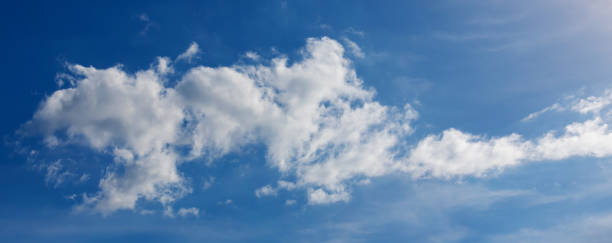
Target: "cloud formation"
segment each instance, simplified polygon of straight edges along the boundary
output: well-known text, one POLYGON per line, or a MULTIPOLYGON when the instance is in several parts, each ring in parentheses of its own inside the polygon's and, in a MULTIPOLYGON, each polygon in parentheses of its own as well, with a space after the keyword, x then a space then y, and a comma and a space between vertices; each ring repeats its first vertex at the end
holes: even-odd
MULTIPOLYGON (((325 37, 320 39, 309 39, 303 51, 303 60, 287 65, 287 58, 274 58, 269 66, 257 65, 212 68, 204 66, 193 67, 184 74, 174 87, 165 87, 165 75, 172 70, 171 61, 162 56, 152 68, 131 74, 124 71, 119 66, 103 69, 72 64, 69 69, 76 78, 73 87, 58 90, 44 100, 32 120, 24 128, 43 135, 48 146, 61 146, 67 144, 77 144, 114 156, 114 162, 99 183, 100 192, 84 197, 84 205, 105 214, 120 209, 134 209, 139 199, 158 201, 165 205, 191 192, 177 168, 178 163, 204 158, 212 160, 252 143, 264 143, 267 147, 268 163, 284 173, 296 175, 297 180, 292 185, 309 189, 311 203, 323 203, 349 199, 345 184, 355 177, 384 175, 398 166, 395 156, 400 137, 413 131, 408 122, 416 118, 416 112, 408 105, 400 108, 384 106, 373 100, 374 91, 364 88, 351 66, 351 62, 344 57, 344 48, 336 41, 325 37), (191 149, 187 154, 177 152, 176 146, 187 146, 191 149)), ((193 44, 176 60, 189 59, 199 52, 198 44, 193 44)))
MULTIPOLYGON (((327 37, 308 39, 302 53, 302 59, 289 63, 286 57, 273 58, 268 65, 259 64, 214 67, 198 66, 190 68, 175 82, 167 82, 168 74, 174 72, 170 58, 160 56, 150 69, 129 73, 118 66, 102 69, 77 65, 70 66, 74 81, 71 87, 58 90, 44 100, 24 130, 41 134, 49 147, 77 144, 101 153, 111 155, 114 159, 99 182, 99 192, 84 195, 81 207, 106 214, 122 209, 135 209, 139 200, 157 201, 171 210, 170 203, 193 191, 177 168, 179 164, 194 161, 210 162, 249 144, 265 144, 267 164, 294 181, 279 180, 277 187, 266 185, 255 192, 256 197, 276 195, 279 190, 306 190, 309 204, 324 204, 350 200, 350 187, 371 178, 397 172, 405 172, 416 178, 426 177, 447 178, 466 176, 480 176, 528 161, 555 160, 576 156, 591 156, 600 157, 612 155, 608 145, 612 143, 612 135, 600 113, 603 108, 585 103, 577 110, 591 110, 592 119, 568 125, 560 136, 552 131, 533 141, 524 139, 518 134, 491 138, 467 133, 451 128, 438 135, 428 135, 413 146, 405 143, 413 131, 411 123, 419 116, 409 103, 401 107, 385 106, 374 100, 375 91, 364 87, 340 43, 327 37)), ((174 61, 191 60, 200 50, 194 43, 174 61)), ((587 100, 604 106, 610 104, 595 98, 587 100)), ((355 53, 356 43, 350 42, 348 47, 355 53)), ((198 215, 196 211, 187 209, 182 213, 198 215)))
POLYGON ((181 61, 183 60, 189 62, 187 63, 191 63, 193 58, 194 58, 201 52, 199 48, 199 46, 196 42, 192 42, 186 51, 180 54, 176 59, 176 61, 181 61))
POLYGON ((581 114, 591 115, 587 120, 566 125, 561 133, 554 131, 549 131, 534 140, 526 140, 517 134, 491 138, 466 133, 452 128, 444 131, 439 135, 430 135, 421 140, 410 152, 405 170, 411 172, 414 177, 436 177, 449 178, 459 176, 483 176, 490 172, 498 172, 506 167, 532 161, 562 160, 577 156, 602 158, 603 157, 612 156, 612 131, 608 127, 610 112, 610 97, 611 92, 607 89, 601 97, 592 96, 585 98, 576 98, 570 101, 568 105, 561 105, 557 103, 540 111, 531 114, 525 119, 533 119, 544 112, 569 110, 581 114))

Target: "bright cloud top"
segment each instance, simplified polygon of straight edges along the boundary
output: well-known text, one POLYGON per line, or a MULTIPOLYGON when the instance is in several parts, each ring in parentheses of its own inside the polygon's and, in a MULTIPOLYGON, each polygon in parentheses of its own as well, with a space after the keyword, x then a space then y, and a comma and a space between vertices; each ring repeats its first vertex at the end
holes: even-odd
MULTIPOLYGON (((114 161, 100 181, 99 192, 84 196, 81 208, 90 208, 105 214, 121 209, 135 209, 138 199, 155 200, 166 206, 192 191, 177 168, 180 163, 202 160, 211 161, 249 144, 262 143, 267 147, 267 163, 294 181, 279 180, 276 186, 266 185, 255 192, 256 197, 276 196, 278 190, 306 190, 309 204, 322 204, 350 200, 350 187, 370 178, 396 172, 405 172, 416 178, 423 177, 450 178, 460 176, 479 176, 527 161, 562 159, 572 156, 591 156, 600 157, 612 155, 612 134, 607 126, 607 119, 597 112, 586 122, 569 124, 561 135, 550 132, 533 141, 524 140, 517 134, 495 138, 474 135, 454 129, 443 131, 441 135, 429 135, 413 146, 404 143, 413 130, 410 124, 418 116, 409 104, 402 107, 386 106, 374 101, 375 91, 363 87, 341 45, 337 41, 325 37, 308 39, 302 52, 303 58, 289 65, 286 57, 273 58, 268 65, 241 65, 226 67, 197 66, 186 71, 177 82, 168 82, 168 74, 174 72, 170 58, 160 57, 154 68, 128 74, 118 66, 105 69, 75 65, 70 66, 75 81, 72 87, 58 90, 46 99, 24 129, 42 134, 48 147, 77 144, 114 156, 114 161), (190 148, 187 153, 177 151, 179 146, 190 148), (167 83, 177 83, 169 88, 167 83)), ((176 60, 189 60, 200 51, 195 43, 176 60)), ((196 209, 184 209, 179 215, 198 214, 196 209)), ((610 104, 592 97, 585 101, 605 105, 610 104)), ((349 47, 354 53, 358 45, 349 41, 349 47)), ((585 103, 580 107, 593 107, 585 103)))

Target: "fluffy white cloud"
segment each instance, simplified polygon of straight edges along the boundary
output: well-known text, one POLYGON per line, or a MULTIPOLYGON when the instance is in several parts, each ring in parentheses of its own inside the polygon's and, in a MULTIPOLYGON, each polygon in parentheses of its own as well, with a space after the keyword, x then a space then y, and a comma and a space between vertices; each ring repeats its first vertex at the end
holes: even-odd
POLYGON ((481 176, 485 173, 495 169, 500 169, 504 167, 518 164, 521 160, 526 158, 531 145, 530 143, 521 141, 520 136, 513 134, 505 137, 495 138, 486 138, 465 133, 455 129, 450 129, 445 131, 440 135, 432 135, 428 136, 422 140, 411 150, 406 170, 411 172, 416 177, 428 176, 448 178, 456 176, 472 175, 477 176, 481 176))
POLYGON ((244 66, 229 68, 196 67, 188 72, 176 88, 181 98, 181 103, 190 108, 189 120, 193 127, 191 157, 196 158, 204 155, 216 157, 237 149, 242 145, 256 141, 266 143, 268 150, 268 162, 283 172, 294 172, 298 177, 297 185, 308 188, 323 187, 330 193, 346 194, 343 183, 357 176, 377 176, 390 172, 397 162, 393 159, 400 136, 411 132, 410 121, 416 117, 416 112, 408 105, 402 109, 384 106, 372 100, 374 93, 362 87, 347 59, 343 58, 344 48, 337 42, 328 38, 308 40, 304 53, 305 59, 287 67, 285 58, 272 59, 272 66, 244 66))
POLYGON ((175 142, 180 132, 180 124, 185 119, 181 105, 177 103, 174 91, 164 87, 158 73, 152 70, 140 71, 130 76, 117 66, 106 69, 99 69, 77 65, 73 65, 70 70, 80 77, 74 87, 58 90, 43 102, 31 121, 25 126, 43 133, 51 146, 68 143, 77 143, 102 151, 112 153, 115 157, 116 163, 124 167, 122 172, 110 170, 100 182, 100 192, 95 196, 86 198, 85 203, 93 205, 98 211, 106 213, 125 208, 133 209, 138 198, 156 199, 164 203, 173 201, 176 196, 188 191, 182 184, 182 180, 176 169, 176 154, 166 146, 175 142))
POLYGON ((157 72, 162 75, 170 73, 173 73, 174 71, 173 67, 171 65, 172 61, 167 57, 158 57, 157 59, 157 63, 156 68, 157 72))
POLYGON ((565 127, 565 134, 556 137, 552 131, 537 140, 537 146, 531 159, 542 160, 558 160, 568 158, 574 156, 587 156, 599 158, 612 155, 612 150, 610 149, 612 145, 612 132, 604 121, 599 116, 583 122, 578 122, 570 124, 565 127))
MULTIPOLYGON (((90 208, 106 214, 120 209, 135 209, 137 200, 155 200, 166 206, 192 191, 176 167, 182 162, 204 160, 210 162, 247 144, 260 143, 266 146, 268 164, 295 181, 279 180, 276 188, 269 185, 257 190, 256 196, 275 195, 278 190, 305 189, 309 204, 323 204, 350 200, 350 186, 361 184, 371 178, 399 171, 407 172, 415 177, 432 177, 479 176, 527 161, 561 159, 573 156, 608 156, 612 136, 599 112, 586 112, 596 116, 593 120, 568 125, 561 136, 552 132, 532 141, 526 141, 516 134, 493 138, 474 135, 453 129, 446 130, 440 135, 429 135, 412 147, 405 145, 406 137, 412 133, 411 122, 418 117, 412 106, 394 107, 382 105, 374 100, 375 91, 363 87, 350 62, 344 55, 344 47, 336 41, 325 37, 320 39, 310 38, 302 52, 303 58, 289 65, 286 57, 273 58, 268 65, 243 65, 224 67, 197 66, 186 71, 177 82, 165 82, 166 74, 173 71, 172 63, 168 58, 160 57, 152 68, 129 74, 117 66, 105 69, 75 65, 69 67, 75 76, 71 87, 58 90, 44 100, 32 120, 23 128, 42 134, 48 146, 79 144, 113 156, 114 160, 99 183, 99 192, 85 196, 82 208, 90 208), (190 148, 188 153, 179 152, 179 148, 190 148)), ((609 104, 597 98, 589 98, 575 110, 600 111, 599 106, 586 104, 609 104)), ((194 42, 177 60, 189 60, 200 51, 194 42)))
POLYGON ((603 95, 598 97, 594 96, 590 96, 585 98, 579 99, 575 101, 571 108, 575 111, 582 113, 599 113, 603 109, 608 107, 612 102, 612 90, 606 90, 603 95))
MULTIPOLYGON (((349 200, 346 186, 353 178, 383 175, 393 170, 398 162, 394 159, 401 136, 412 132, 409 122, 416 117, 416 112, 408 105, 402 108, 388 107, 373 101, 374 91, 363 88, 348 59, 344 58, 344 47, 330 38, 308 39, 303 52, 303 59, 288 66, 286 57, 273 59, 270 66, 194 67, 187 71, 174 87, 165 87, 164 75, 173 71, 172 63, 168 58, 160 57, 151 69, 128 74, 118 66, 105 69, 72 65, 70 69, 77 77, 72 87, 56 91, 44 101, 27 128, 42 133, 50 147, 71 143, 80 144, 114 156, 114 165, 109 168, 99 184, 100 192, 86 197, 84 206, 105 213, 120 209, 134 209, 139 199, 154 200, 166 205, 191 191, 177 169, 177 163, 205 157, 211 161, 248 143, 264 143, 267 147, 269 164, 285 173, 297 175, 297 181, 279 183, 279 188, 291 190, 297 187, 308 188, 311 203, 320 203, 349 200), (175 146, 186 146, 191 148, 188 155, 176 153, 175 146)), ((200 51, 194 42, 177 60, 188 60, 200 51)), ((260 195, 269 194, 270 190, 262 190, 260 195)))

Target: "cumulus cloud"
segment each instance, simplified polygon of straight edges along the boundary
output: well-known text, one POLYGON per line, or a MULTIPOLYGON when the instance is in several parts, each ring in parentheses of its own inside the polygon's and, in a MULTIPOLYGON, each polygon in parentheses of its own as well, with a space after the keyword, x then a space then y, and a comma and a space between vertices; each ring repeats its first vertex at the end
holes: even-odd
POLYGON ((440 135, 430 135, 423 139, 411 151, 408 160, 408 170, 416 177, 427 176, 448 178, 456 176, 469 175, 480 176, 492 169, 518 164, 520 160, 526 157, 526 152, 531 144, 521 141, 520 136, 513 134, 505 137, 488 139, 470 134, 465 133, 455 129, 450 129, 445 131, 440 135))
MULTIPOLYGON (((85 198, 84 205, 106 214, 119 209, 134 209, 139 199, 158 201, 165 205, 191 192, 177 168, 177 163, 204 158, 212 160, 250 143, 263 143, 268 146, 267 163, 283 172, 295 174, 298 181, 280 184, 286 189, 307 188, 313 203, 323 203, 349 199, 345 183, 358 176, 378 176, 392 171, 398 162, 394 159, 401 136, 411 133, 410 121, 416 118, 416 113, 409 104, 401 108, 384 106, 373 100, 374 91, 364 88, 344 54, 344 47, 334 40, 326 38, 308 40, 303 52, 303 59, 288 66, 286 57, 274 58, 269 66, 193 67, 184 74, 174 87, 166 87, 162 77, 172 70, 170 59, 160 57, 152 68, 131 74, 124 71, 118 66, 102 69, 71 64, 70 69, 77 78, 73 87, 58 90, 46 99, 26 127, 43 134, 50 147, 65 144, 79 144, 114 156, 114 169, 109 169, 99 183, 100 191, 85 198), (175 146, 190 146, 189 154, 177 153, 175 146)), ((199 47, 194 43, 176 60, 188 60, 199 52, 199 47)), ((268 195, 271 190, 262 190, 258 195, 268 195)))
MULTIPOLYGON (((267 164, 293 180, 279 180, 276 187, 264 186, 255 192, 256 196, 275 195, 278 190, 306 190, 309 205, 349 201, 351 186, 361 184, 369 178, 400 171, 419 177, 449 178, 459 176, 479 176, 527 161, 561 159, 573 156, 609 156, 605 145, 612 143, 607 123, 594 112, 594 118, 586 122, 570 124, 560 136, 552 131, 533 141, 527 141, 517 134, 491 138, 449 129, 438 135, 429 135, 410 148, 405 139, 414 132, 411 124, 419 115, 409 104, 399 107, 385 106, 374 100, 375 91, 364 87, 345 55, 345 48, 337 41, 324 37, 308 39, 302 51, 302 59, 291 62, 284 55, 270 60, 269 65, 238 65, 227 67, 195 66, 179 76, 177 82, 166 82, 166 74, 173 71, 170 59, 161 57, 148 69, 129 74, 119 66, 102 69, 77 65, 69 65, 74 79, 70 87, 58 90, 44 100, 30 122, 24 125, 24 131, 41 134, 49 147, 76 144, 113 157, 113 161, 99 182, 99 192, 84 195, 82 207, 106 214, 122 209, 136 209, 138 200, 158 201, 168 210, 171 203, 193 191, 177 167, 181 163, 196 161, 214 162, 219 157, 256 143, 265 145, 267 164)), ((198 44, 194 43, 175 60, 191 60, 199 51, 198 44)), ((602 110, 584 103, 579 110, 597 111, 602 110)), ((607 104, 594 97, 592 103, 607 104)))
POLYGON ((72 143, 84 145, 98 151, 110 153, 114 156, 117 164, 125 169, 121 171, 109 170, 99 184, 101 191, 93 197, 88 197, 84 203, 94 205, 97 210, 105 213, 124 208, 133 209, 137 198, 156 199, 164 203, 173 201, 177 195, 181 195, 187 191, 176 168, 177 156, 167 145, 176 141, 184 115, 182 108, 176 101, 174 90, 164 88, 158 72, 151 70, 140 71, 132 75, 126 73, 118 66, 105 69, 72 65, 70 70, 80 78, 73 87, 56 91, 43 102, 31 121, 25 126, 44 135, 47 141, 54 141, 49 145, 72 143))

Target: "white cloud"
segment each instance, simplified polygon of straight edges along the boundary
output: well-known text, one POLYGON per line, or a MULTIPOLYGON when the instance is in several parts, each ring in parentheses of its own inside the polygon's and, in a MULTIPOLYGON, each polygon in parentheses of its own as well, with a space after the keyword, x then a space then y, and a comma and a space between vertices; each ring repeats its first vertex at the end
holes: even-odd
POLYGON ((556 112, 568 111, 572 111, 577 112, 583 114, 592 114, 597 116, 601 116, 602 110, 609 111, 610 106, 612 103, 612 90, 608 89, 603 92, 602 96, 589 96, 584 98, 580 98, 573 96, 569 96, 565 98, 564 102, 560 103, 556 103, 539 111, 530 114, 526 117, 521 120, 526 121, 531 120, 543 114, 543 113, 555 111, 556 112))
POLYGON ((415 177, 434 177, 449 178, 459 176, 484 176, 490 172, 498 172, 506 167, 518 165, 524 162, 550 160, 561 160, 576 156, 585 156, 601 158, 612 155, 612 150, 609 149, 612 144, 612 132, 599 116, 583 122, 578 122, 567 125, 561 135, 557 135, 552 131, 532 141, 522 139, 520 135, 514 134, 496 138, 487 138, 466 133, 453 129, 448 129, 440 135, 430 135, 423 139, 410 151, 410 155, 403 170, 410 173, 415 177))
POLYGON ((291 200, 286 200, 285 203, 286 206, 289 206, 294 205, 298 202, 295 200, 289 199, 291 200))
POLYGON ((346 46, 352 55, 354 55, 354 56, 362 59, 365 58, 365 54, 362 50, 356 43, 351 40, 347 38, 342 39, 344 40, 346 46))
POLYGON ((609 106, 612 102, 612 90, 606 90, 603 95, 598 97, 594 96, 590 96, 582 99, 577 100, 572 106, 571 109, 584 114, 589 113, 594 113, 598 114, 601 110, 609 106))
POLYGON ((45 177, 45 181, 48 185, 52 184, 55 187, 57 187, 63 183, 66 179, 72 175, 73 174, 63 168, 65 167, 64 166, 61 160, 56 160, 56 161, 50 164, 45 167, 46 171, 45 177))
POLYGON ((288 190, 289 191, 295 189, 296 187, 295 183, 287 181, 281 180, 280 180, 277 182, 278 186, 276 186, 280 189, 288 190))
POLYGON ((308 203, 313 205, 320 204, 324 204, 335 203, 341 201, 347 202, 350 198, 350 194, 343 188, 332 192, 328 192, 320 188, 315 190, 310 188, 308 190, 308 203))
POLYGON ((255 194, 258 198, 266 196, 275 196, 277 195, 277 191, 272 186, 268 185, 262 187, 257 189, 255 192, 255 194))
POLYGON ((467 133, 452 128, 443 131, 441 135, 430 135, 421 140, 410 152, 405 165, 402 170, 410 173, 415 177, 434 177, 449 178, 459 176, 484 176, 488 173, 496 173, 507 167, 533 161, 561 160, 577 156, 602 158, 603 157, 612 156, 612 132, 609 128, 606 120, 601 113, 610 109, 612 102, 612 91, 606 90, 602 96, 590 96, 586 98, 566 97, 565 103, 558 103, 532 114, 522 120, 530 120, 545 112, 554 111, 572 111, 592 116, 588 120, 568 124, 561 133, 551 130, 541 136, 531 140, 525 140, 520 135, 515 134, 494 138, 488 138, 467 133))
POLYGON ((85 200, 85 205, 94 205, 94 209, 103 213, 108 213, 120 209, 134 209, 137 200, 141 198, 148 200, 155 200, 165 205, 172 202, 192 191, 184 183, 184 179, 180 176, 176 167, 176 156, 166 152, 155 152, 129 164, 122 165, 124 169, 123 173, 115 172, 107 172, 106 176, 99 182, 100 192, 93 197, 85 200))
POLYGON ((612 151, 610 148, 612 145, 612 132, 601 118, 597 117, 583 122, 578 122, 566 125, 564 134, 556 137, 552 131, 537 140, 537 147, 535 148, 534 159, 549 160, 559 160, 575 156, 587 156, 600 158, 612 155, 612 151))
POLYGON ((329 190, 343 194, 343 183, 358 175, 369 176, 381 175, 391 171, 395 149, 401 136, 412 131, 408 123, 417 116, 411 106, 401 109, 383 106, 372 100, 373 91, 364 89, 352 69, 348 60, 343 57, 344 50, 340 44, 328 38, 318 39, 309 39, 304 52, 305 59, 287 67, 285 58, 272 59, 272 66, 242 66, 234 68, 219 68, 197 67, 188 72, 176 88, 182 99, 181 103, 193 109, 189 120, 193 122, 192 145, 191 157, 196 158, 202 156, 216 157, 238 149, 245 144, 260 141, 268 145, 268 163, 284 172, 294 172, 298 177, 297 184, 301 187, 312 188, 324 186, 329 190))
MULTIPOLYGON (((199 217, 200 211, 199 209, 194 207, 188 208, 181 208, 177 211, 174 210, 172 206, 167 206, 162 214, 166 217, 171 218, 175 218, 177 215, 184 218, 189 216, 198 217, 199 217)), ((154 212, 152 211, 146 211, 142 210, 140 214, 151 214, 154 212)))
POLYGON ((61 87, 65 85, 66 84, 74 85, 75 83, 75 77, 74 77, 71 75, 64 73, 58 73, 57 75, 56 73, 55 79, 58 87, 61 87))
POLYGON ((545 113, 552 111, 562 111, 564 108, 558 103, 556 103, 551 106, 545 108, 536 112, 531 113, 526 117, 521 120, 522 121, 524 122, 532 120, 540 116, 545 113))
POLYGON ((407 171, 409 171, 416 177, 426 176, 448 178, 458 176, 482 176, 491 170, 519 164, 520 160, 526 158, 528 150, 532 147, 530 143, 522 141, 519 135, 513 134, 505 137, 495 138, 486 138, 465 133, 455 129, 448 129, 440 135, 430 135, 420 141, 410 152, 407 171))
MULTIPOLYGON (((349 201, 351 187, 371 178, 401 171, 420 177, 482 176, 526 161, 562 159, 572 156, 609 156, 606 145, 612 144, 607 124, 597 116, 602 108, 583 102, 576 110, 587 110, 597 118, 567 126, 563 134, 548 133, 536 140, 528 141, 516 134, 492 138, 474 135, 450 128, 439 135, 429 135, 409 149, 405 143, 412 130, 410 123, 419 116, 411 106, 397 107, 384 106, 374 100, 375 91, 363 87, 350 62, 344 55, 345 48, 336 41, 325 37, 308 39, 302 58, 289 65, 286 57, 273 58, 269 65, 239 65, 228 67, 197 66, 186 71, 177 82, 166 82, 164 74, 171 71, 170 59, 160 57, 150 69, 128 74, 118 66, 102 69, 77 65, 69 66, 75 77, 74 85, 57 91, 45 99, 31 121, 24 126, 25 130, 42 134, 50 147, 68 144, 77 144, 114 157, 114 164, 109 166, 99 183, 99 192, 84 196, 82 208, 90 208, 105 214, 121 209, 135 209, 139 200, 157 201, 165 207, 191 191, 177 167, 179 163, 204 160, 209 161, 253 143, 261 143, 266 146, 267 163, 295 181, 279 180, 276 189, 269 185, 258 190, 257 196, 272 195, 278 190, 306 189, 309 205, 349 201), (178 153, 176 147, 189 148, 188 154, 178 153), (177 84, 167 88, 168 83, 177 84)), ((200 50, 194 42, 177 60, 193 58, 200 50)), ((590 98, 591 103, 608 104, 597 98, 590 98)))
POLYGON ((80 77, 75 86, 57 91, 46 99, 35 114, 33 120, 25 125, 28 129, 40 132, 49 140, 57 141, 54 144, 74 143, 90 147, 96 150, 113 154, 117 164, 125 167, 122 172, 109 170, 99 184, 101 191, 92 197, 88 197, 85 204, 95 205, 96 210, 106 213, 119 209, 133 209, 138 198, 155 199, 165 203, 173 201, 175 197, 187 191, 183 186, 183 182, 176 169, 176 154, 165 146, 176 141, 184 115, 180 104, 176 103, 174 91, 164 87, 157 73, 151 70, 140 71, 132 75, 126 73, 117 66, 106 69, 99 69, 72 64, 71 70, 80 77))
POLYGON ((180 208, 177 213, 178 215, 182 217, 186 217, 190 215, 195 216, 193 217, 198 217, 200 212, 201 211, 197 208, 193 207, 189 208, 180 208))
POLYGON ((157 64, 156 69, 158 73, 162 75, 175 72, 171 64, 173 62, 167 57, 157 57, 157 64))
POLYGON ((250 59, 254 61, 258 61, 260 58, 260 57, 257 53, 252 51, 249 51, 245 53, 245 57, 250 59))
POLYGON ((199 48, 199 46, 196 42, 192 42, 186 51, 179 55, 176 59, 176 61, 186 60, 188 63, 191 63, 193 58, 194 58, 201 52, 199 48))

